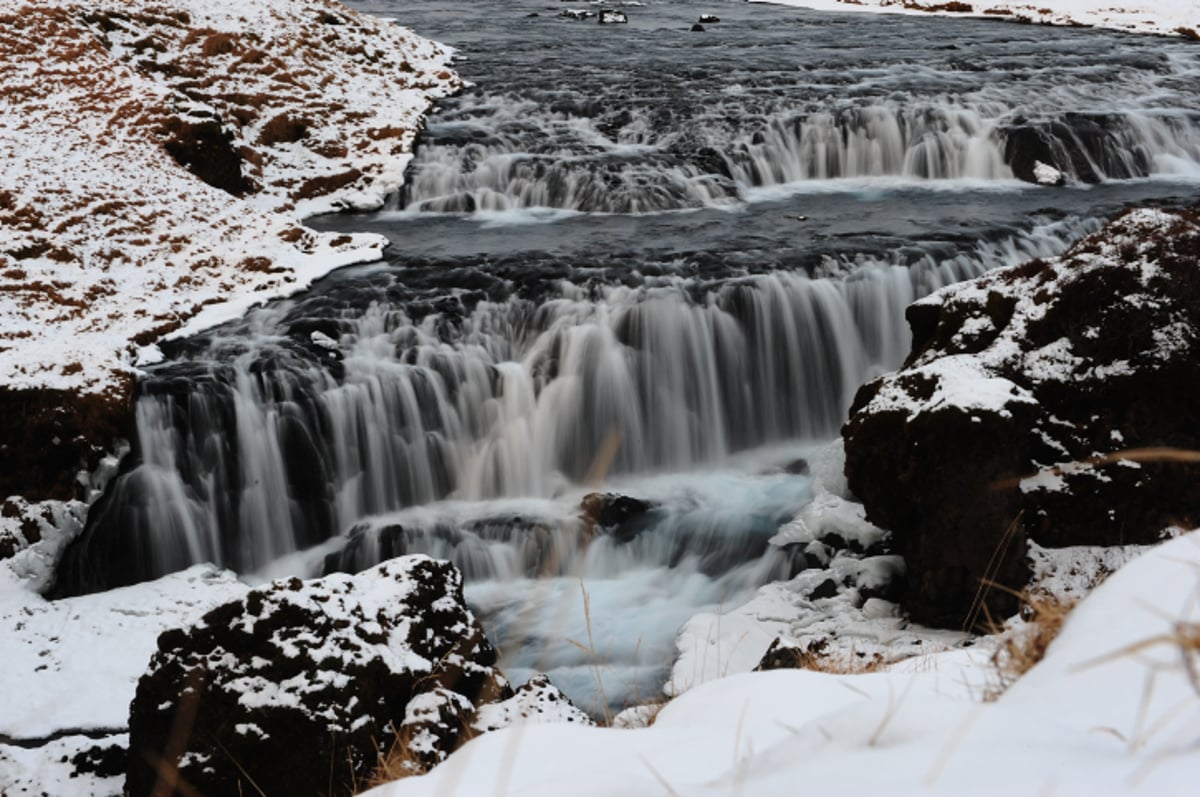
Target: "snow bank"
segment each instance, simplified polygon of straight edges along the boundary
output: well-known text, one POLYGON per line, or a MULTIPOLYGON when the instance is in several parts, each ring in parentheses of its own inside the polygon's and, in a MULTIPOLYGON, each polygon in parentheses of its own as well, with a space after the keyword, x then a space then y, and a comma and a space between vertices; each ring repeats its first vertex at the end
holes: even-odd
POLYGON ((402 28, 346 9, 331 0, 176 0, 167 7, 147 0, 54 0, 29 6, 19 0, 0 0, 0 162, 0 387, 118 392, 136 363, 140 348, 169 333, 184 334, 240 315, 255 302, 298 290, 335 267, 379 257, 385 241, 377 235, 317 235, 297 223, 305 215, 341 207, 374 207, 401 183, 414 139, 432 100, 461 85, 447 69, 449 51, 402 28))
POLYGON ((130 703, 137 682, 154 652, 158 635, 169 628, 189 625, 212 608, 243 595, 249 588, 228 571, 221 571, 210 565, 203 565, 147 583, 95 595, 50 602, 7 581, 12 576, 0 567, 0 648, 5 652, 0 670, 0 690, 5 708, 0 714, 0 738, 35 740, 63 731, 121 731, 127 727, 130 703))
POLYGON ((965 2, 947 2, 943 0, 754 0, 826 11, 876 12, 909 14, 934 13, 946 15, 992 17, 1027 23, 1100 27, 1133 32, 1189 36, 1196 39, 1200 30, 1200 5, 1194 0, 1139 0, 1135 2, 1115 2, 1111 0, 1035 0, 1031 2, 998 2, 994 0, 969 0, 965 2))
POLYGON ((651 728, 635 730, 596 729, 562 725, 518 726, 475 739, 428 775, 388 784, 368 793, 377 797, 490 794, 505 795, 712 794, 790 795, 803 791, 869 794, 1191 794, 1200 775, 1200 753, 1194 745, 1200 729, 1200 697, 1185 665, 1196 662, 1196 651, 1186 654, 1170 638, 1181 630, 1195 633, 1200 613, 1200 532, 1193 532, 1154 549, 1120 570, 1079 605, 1042 661, 995 703, 982 702, 981 682, 991 665, 985 651, 967 649, 910 659, 885 671, 848 676, 793 669, 735 675, 696 687, 664 707, 651 728))

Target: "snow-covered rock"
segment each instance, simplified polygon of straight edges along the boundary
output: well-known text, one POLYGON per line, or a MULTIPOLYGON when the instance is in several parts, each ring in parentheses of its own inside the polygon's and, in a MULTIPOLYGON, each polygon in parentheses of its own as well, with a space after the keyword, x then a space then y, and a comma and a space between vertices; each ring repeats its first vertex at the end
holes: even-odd
POLYGON ((1033 175, 1036 182, 1041 185, 1056 186, 1060 186, 1065 183, 1066 177, 1063 172, 1053 166, 1040 161, 1036 161, 1033 168, 1033 175))
POLYGON ((482 732, 495 731, 515 724, 526 723, 542 724, 551 723, 573 723, 581 725, 595 725, 594 721, 584 712, 573 704, 565 694, 550 682, 547 676, 539 673, 518 689, 506 700, 478 707, 472 724, 475 729, 482 732))
POLYGON ((330 785, 321 792, 347 795, 397 737, 405 741, 408 759, 420 768, 432 766, 449 752, 472 719, 475 705, 507 698, 512 692, 494 665, 497 655, 463 600, 461 574, 451 565, 421 555, 392 560, 355 576, 338 574, 307 582, 295 578, 278 580, 212 611, 191 627, 164 632, 130 708, 130 765, 127 789, 134 797, 151 794, 161 766, 177 768, 181 778, 203 794, 310 794, 315 783, 330 785), (175 727, 186 715, 192 731, 182 737, 175 727))
POLYGON ((1027 539, 1049 547, 1157 542, 1164 527, 1200 523, 1200 464, 1193 452, 1200 450, 1200 242, 1200 212, 1145 209, 1126 213, 1052 262, 1034 261, 947 288, 911 306, 906 314, 913 332, 913 351, 904 367, 861 388, 844 431, 848 485, 866 506, 868 519, 889 531, 910 569, 904 605, 918 621, 955 627, 986 616, 1007 617, 1016 601, 1005 589, 981 590, 983 582, 1019 591, 1028 579, 1025 555, 1027 539), (986 592, 984 613, 977 599, 986 592))

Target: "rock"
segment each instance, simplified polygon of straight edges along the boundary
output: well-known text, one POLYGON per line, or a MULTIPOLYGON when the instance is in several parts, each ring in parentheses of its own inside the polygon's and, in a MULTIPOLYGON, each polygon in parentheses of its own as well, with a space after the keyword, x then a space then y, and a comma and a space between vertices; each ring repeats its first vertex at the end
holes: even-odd
POLYGON ((702 24, 713 24, 718 23, 722 20, 717 16, 712 14, 701 14, 699 18, 698 22, 702 24))
POLYGON ((116 440, 132 438, 135 428, 133 401, 133 380, 111 394, 99 394, 73 390, 27 389, 0 386, 0 450, 4 456, 4 467, 0 468, 0 501, 10 496, 21 496, 32 503, 48 499, 65 500, 86 498, 86 491, 79 482, 80 471, 95 469, 116 440))
POLYGON ((611 534, 623 542, 630 541, 648 525, 646 515, 654 508, 652 504, 643 500, 613 493, 591 493, 583 497, 580 506, 581 514, 590 531, 597 529, 611 534))
POLYGON ((706 30, 702 24, 697 23, 692 25, 691 30, 693 32, 703 32, 706 30))
POLYGON ((533 677, 507 700, 480 707, 473 724, 474 729, 481 732, 495 731, 519 723, 537 724, 563 722, 579 725, 595 725, 594 721, 584 712, 573 704, 567 696, 551 683, 546 675, 538 674, 533 677))
POLYGON ((834 597, 840 592, 838 584, 831 579, 824 579, 809 595, 810 600, 817 600, 834 597))
POLYGON ((865 504, 867 520, 893 532, 892 546, 908 563, 908 576, 901 602, 915 621, 954 628, 1011 613, 1017 606, 1006 590, 1021 590, 1028 577, 1025 553, 1027 539, 1047 547, 1155 542, 1167 525, 1189 527, 1200 522, 1200 464, 1186 462, 1160 449, 1200 450, 1200 286, 1200 212, 1141 210, 1127 213, 1052 262, 1037 260, 940 291, 908 308, 914 348, 903 368, 861 387, 844 430, 849 488, 865 504))
POLYGON ((596 16, 596 13, 591 11, 570 9, 564 9, 559 12, 559 17, 577 20, 582 20, 596 16))
POLYGON ((805 668, 815 657, 819 656, 824 646, 817 642, 810 643, 809 647, 816 648, 811 651, 807 647, 803 647, 794 642, 783 637, 776 637, 770 644, 760 661, 754 668, 755 672, 769 671, 773 670, 805 668))
POLYGON ((598 24, 625 24, 629 22, 626 14, 620 11, 608 10, 600 10, 599 15, 598 24))
POLYGON ((201 794, 310 794, 318 783, 322 794, 349 795, 398 736, 407 744, 406 758, 414 772, 434 765, 451 751, 474 718, 475 706, 511 697, 511 690, 494 665, 497 655, 463 600, 461 574, 450 565, 420 555, 392 560, 357 576, 337 575, 307 582, 296 578, 280 580, 212 610, 191 627, 164 632, 130 708, 130 752, 126 792, 135 797, 152 794, 159 772, 177 772, 179 780, 201 794))
POLYGON ((253 190, 253 184, 243 176, 243 157, 238 148, 234 146, 233 134, 217 118, 169 117, 164 124, 162 132, 164 139, 163 145, 174 160, 204 182, 235 196, 241 196, 253 190))

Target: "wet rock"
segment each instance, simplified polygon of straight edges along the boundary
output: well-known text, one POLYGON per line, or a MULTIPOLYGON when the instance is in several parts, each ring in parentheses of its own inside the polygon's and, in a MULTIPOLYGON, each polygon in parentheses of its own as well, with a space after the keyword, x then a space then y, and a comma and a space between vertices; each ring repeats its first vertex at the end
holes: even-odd
POLYGON ((152 793, 160 772, 178 773, 178 781, 203 794, 311 794, 318 783, 322 794, 348 795, 399 735, 409 746, 407 759, 415 771, 434 765, 452 750, 473 718, 476 706, 509 698, 511 690, 495 667, 496 653, 463 601, 461 575, 450 565, 420 555, 393 560, 356 576, 337 575, 314 581, 280 580, 209 612, 194 626, 162 633, 147 673, 141 678, 130 711, 130 750, 127 791, 136 797, 152 793))
POLYGON ((598 17, 599 24, 624 24, 628 23, 628 18, 626 14, 620 11, 610 10, 600 10, 598 17))
POLYGON ((704 32, 705 30, 704 26, 700 23, 692 24, 691 31, 694 32, 704 32))
POLYGON ((699 24, 712 24, 719 23, 721 19, 717 16, 712 14, 701 14, 698 20, 699 24))
POLYGON ((611 534, 623 542, 628 542, 638 535, 648 524, 647 514, 654 508, 653 504, 643 500, 613 493, 590 493, 583 498, 580 505, 581 514, 588 527, 611 534))
POLYGON ((1128 213, 1052 262, 1034 261, 946 289, 908 308, 914 347, 904 368, 861 387, 845 426, 846 474, 851 489, 864 503, 868 520, 893 532, 892 545, 909 565, 902 603, 917 622, 958 628, 987 616, 1004 617, 1017 607, 1006 590, 1021 590, 1027 578, 1026 540, 1045 546, 1108 545, 1155 542, 1168 525, 1188 527, 1200 522, 1200 467, 1163 450, 1200 450, 1200 277, 1200 213, 1142 210, 1128 213))
POLYGON ((809 598, 813 600, 817 600, 825 598, 831 598, 837 595, 839 591, 838 584, 831 579, 825 579, 809 594, 809 598))

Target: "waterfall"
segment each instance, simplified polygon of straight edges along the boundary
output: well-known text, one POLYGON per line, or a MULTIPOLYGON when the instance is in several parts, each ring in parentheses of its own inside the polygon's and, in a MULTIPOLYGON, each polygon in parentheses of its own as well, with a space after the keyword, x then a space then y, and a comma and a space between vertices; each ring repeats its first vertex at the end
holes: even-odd
POLYGON ((654 131, 652 109, 635 112, 614 132, 602 121, 559 114, 532 118, 518 100, 474 109, 483 119, 459 119, 431 127, 425 148, 414 163, 400 203, 411 211, 464 213, 540 207, 592 212, 625 213, 722 206, 742 200, 749 189, 828 179, 895 178, 929 181, 973 181, 1032 180, 1033 163, 1041 161, 1059 168, 1071 181, 1091 183, 1161 175, 1200 175, 1200 114, 1152 111, 1043 113, 1032 118, 1010 104, 942 99, 935 103, 884 104, 750 114, 731 125, 740 109, 698 129, 654 131))
POLYGON ((553 496, 582 480, 611 447, 605 472, 615 477, 702 468, 748 448, 835 435, 858 384, 900 361, 909 348, 903 308, 930 291, 998 266, 1060 252, 1079 226, 1065 221, 949 256, 926 255, 914 263, 827 260, 820 277, 787 270, 702 282, 664 275, 635 286, 556 283, 548 296, 483 299, 457 313, 377 300, 330 320, 340 332, 333 350, 287 333, 289 302, 255 311, 245 325, 213 336, 189 361, 161 366, 144 381, 137 405, 138 457, 91 514, 86 545, 94 551, 63 568, 64 589, 80 589, 152 577, 206 559, 246 572, 350 529, 363 518, 451 497, 460 500, 553 496), (137 555, 104 565, 100 553, 118 540, 136 540, 137 555))

